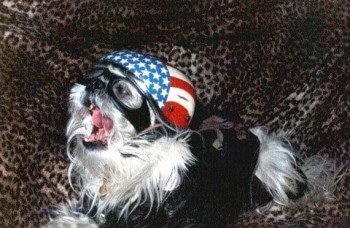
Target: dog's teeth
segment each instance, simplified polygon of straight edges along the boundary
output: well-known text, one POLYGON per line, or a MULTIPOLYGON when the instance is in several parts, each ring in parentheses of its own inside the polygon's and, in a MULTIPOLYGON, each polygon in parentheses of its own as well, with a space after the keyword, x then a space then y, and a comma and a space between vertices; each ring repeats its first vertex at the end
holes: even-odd
POLYGON ((89 108, 91 110, 93 110, 94 109, 94 105, 91 104, 89 108))

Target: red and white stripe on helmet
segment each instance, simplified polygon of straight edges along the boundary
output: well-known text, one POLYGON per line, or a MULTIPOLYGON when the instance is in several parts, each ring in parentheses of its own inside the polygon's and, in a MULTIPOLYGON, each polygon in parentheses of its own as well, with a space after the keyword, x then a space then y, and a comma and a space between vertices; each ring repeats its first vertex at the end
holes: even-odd
POLYGON ((177 126, 181 128, 188 128, 189 123, 193 116, 195 107, 195 101, 196 97, 195 90, 192 84, 188 78, 180 71, 172 66, 168 64, 166 66, 170 74, 170 87, 167 99, 164 106, 162 110, 164 117, 177 126))

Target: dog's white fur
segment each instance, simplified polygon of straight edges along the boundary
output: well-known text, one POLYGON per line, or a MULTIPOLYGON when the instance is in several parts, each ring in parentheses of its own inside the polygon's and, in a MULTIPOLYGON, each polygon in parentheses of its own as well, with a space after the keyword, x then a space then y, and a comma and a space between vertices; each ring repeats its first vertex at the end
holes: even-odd
POLYGON ((257 136, 260 142, 260 151, 255 175, 259 178, 273 198, 278 203, 284 205, 289 205, 291 202, 286 193, 289 192, 295 194, 298 192, 298 182, 303 183, 306 181, 296 169, 297 164, 294 152, 292 147, 288 141, 282 137, 268 135, 266 127, 256 127, 249 130, 257 136))
MULTIPOLYGON (((141 136, 136 135, 134 128, 119 112, 112 108, 107 96, 103 99, 95 100, 96 105, 100 107, 101 111, 108 110, 113 110, 104 114, 113 120, 115 127, 108 141, 108 149, 101 151, 89 151, 83 146, 81 141, 78 141, 72 153, 68 150, 71 160, 70 171, 70 175, 74 172, 78 173, 80 179, 79 186, 81 196, 87 195, 92 201, 92 205, 97 204, 97 214, 105 212, 117 207, 121 209, 121 214, 129 214, 133 209, 147 200, 152 203, 156 201, 159 205, 167 192, 173 190, 181 181, 182 175, 186 172, 188 165, 194 164, 195 158, 190 151, 186 142, 188 133, 184 132, 172 138, 167 136, 160 137, 152 143, 141 136), (106 193, 101 196, 100 191, 101 186, 106 189, 106 193)), ((88 109, 82 105, 81 101, 84 94, 84 86, 80 85, 76 85, 72 90, 71 95, 71 107, 70 111, 71 117, 67 128, 68 144, 70 144, 75 137, 87 137, 92 131, 92 123, 91 116, 88 109)))
MULTIPOLYGON (((56 211, 55 212, 55 217, 54 219, 50 218, 50 221, 46 224, 41 227, 43 228, 96 228, 99 226, 98 225, 93 219, 89 218, 86 214, 79 212, 76 211, 77 205, 78 207, 77 202, 69 201, 68 201, 66 205, 58 207, 56 211)), ((103 221, 103 216, 98 220, 103 221)))
MULTIPOLYGON (((71 117, 67 127, 68 145, 68 152, 71 163, 69 169, 70 180, 77 177, 78 181, 71 182, 72 187, 77 190, 80 196, 80 204, 74 205, 70 214, 67 209, 62 209, 59 216, 46 226, 51 227, 58 225, 61 218, 63 224, 90 224, 94 226, 92 222, 83 215, 73 211, 80 206, 84 197, 90 198, 90 206, 97 208, 96 216, 101 217, 112 209, 118 208, 121 216, 130 214, 135 208, 146 202, 159 206, 165 198, 167 194, 173 190, 179 185, 189 166, 195 163, 196 159, 191 152, 187 140, 190 132, 181 132, 177 135, 172 137, 165 135, 151 141, 143 134, 136 134, 134 127, 123 116, 119 111, 115 109, 108 95, 104 93, 90 97, 93 104, 99 107, 103 115, 107 116, 114 122, 113 129, 108 138, 108 148, 99 150, 89 150, 82 144, 82 140, 91 134, 93 126, 90 108, 83 105, 83 100, 86 95, 85 86, 77 84, 71 89, 69 113, 71 117)), ((303 178, 296 170, 296 160, 291 146, 281 138, 269 136, 264 127, 258 127, 250 130, 260 139, 260 151, 255 175, 260 179, 277 202, 287 206, 290 202, 286 194, 287 191, 294 193, 297 191, 297 181, 304 182, 303 178)), ((149 131, 152 132, 152 127, 156 128, 156 115, 151 112, 151 127, 149 131)))

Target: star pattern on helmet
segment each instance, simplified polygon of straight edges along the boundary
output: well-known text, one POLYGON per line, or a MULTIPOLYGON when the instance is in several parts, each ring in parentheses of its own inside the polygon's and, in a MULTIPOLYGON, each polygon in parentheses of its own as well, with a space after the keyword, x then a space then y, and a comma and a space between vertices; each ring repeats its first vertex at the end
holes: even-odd
POLYGON ((105 60, 124 67, 134 74, 146 87, 149 90, 143 92, 148 92, 152 95, 153 99, 157 101, 159 108, 163 108, 169 93, 170 85, 170 74, 165 64, 156 58, 151 56, 144 55, 131 51, 123 50, 125 51, 120 51, 114 52, 108 55, 100 60, 105 60))

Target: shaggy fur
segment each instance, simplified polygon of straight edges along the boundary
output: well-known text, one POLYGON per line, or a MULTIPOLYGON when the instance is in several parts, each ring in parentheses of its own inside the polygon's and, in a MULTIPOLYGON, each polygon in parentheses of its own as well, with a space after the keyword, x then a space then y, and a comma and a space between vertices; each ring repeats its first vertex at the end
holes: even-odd
MULTIPOLYGON (((50 218, 50 222, 41 227, 46 228, 58 228, 69 227, 74 228, 72 227, 79 228, 96 228, 98 227, 97 223, 94 222, 94 220, 90 219, 86 214, 78 212, 76 209, 76 202, 72 202, 68 201, 67 205, 59 207, 55 212, 55 216, 57 216, 58 217, 54 219, 50 218)), ((103 221, 103 218, 100 218, 101 221, 103 221)))
POLYGON ((290 194, 295 196, 300 194, 300 184, 303 184, 307 182, 306 177, 298 170, 295 155, 292 147, 287 140, 277 136, 274 137, 267 134, 267 128, 262 127, 251 128, 251 132, 259 138, 260 144, 260 152, 257 167, 255 174, 261 181, 277 203, 284 205, 289 205, 293 203, 290 194))

